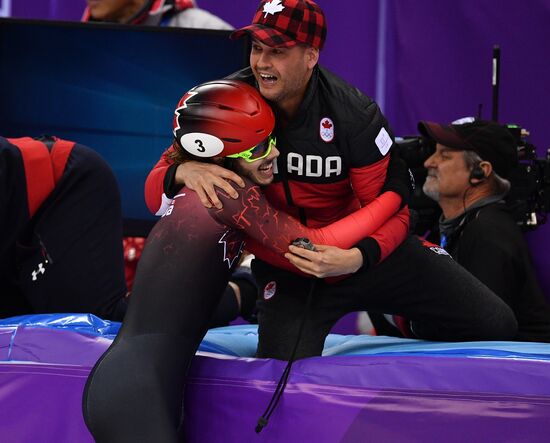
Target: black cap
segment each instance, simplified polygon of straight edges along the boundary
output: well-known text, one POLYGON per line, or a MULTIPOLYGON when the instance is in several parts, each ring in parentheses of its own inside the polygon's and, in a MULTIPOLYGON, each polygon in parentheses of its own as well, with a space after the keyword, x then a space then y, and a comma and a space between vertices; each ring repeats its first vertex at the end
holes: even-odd
POLYGON ((447 147, 458 150, 470 150, 476 152, 482 160, 490 162, 495 172, 503 178, 508 178, 513 167, 517 165, 518 160, 517 153, 517 144, 509 129, 492 121, 474 120, 468 123, 445 125, 424 121, 419 122, 418 129, 422 135, 433 140, 438 143, 447 147))

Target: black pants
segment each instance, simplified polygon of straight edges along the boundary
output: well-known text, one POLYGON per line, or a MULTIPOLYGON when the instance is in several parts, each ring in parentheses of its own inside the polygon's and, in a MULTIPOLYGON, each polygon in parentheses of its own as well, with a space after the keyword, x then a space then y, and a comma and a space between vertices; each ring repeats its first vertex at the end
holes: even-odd
MULTIPOLYGON (((362 269, 350 277, 335 284, 328 284, 322 280, 317 281, 311 309, 307 316, 297 353, 297 358, 321 355, 326 337, 336 321, 349 312, 365 310, 375 312, 401 315, 411 321, 414 334, 419 338, 430 340, 453 341, 486 340, 511 340, 516 334, 517 324, 512 310, 496 295, 438 248, 425 246, 415 237, 410 237, 381 263, 369 269, 362 269)), ((258 356, 287 360, 293 346, 303 313, 311 281, 274 268, 256 259, 252 268, 258 282, 261 300, 258 305, 259 337, 258 356)))

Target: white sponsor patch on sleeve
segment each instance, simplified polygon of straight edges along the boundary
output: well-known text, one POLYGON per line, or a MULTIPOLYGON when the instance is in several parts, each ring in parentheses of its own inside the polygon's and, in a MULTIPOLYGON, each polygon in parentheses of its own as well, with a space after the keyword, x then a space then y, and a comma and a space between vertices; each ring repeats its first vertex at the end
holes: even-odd
POLYGON ((172 204, 173 200, 174 199, 168 198, 163 192, 162 197, 161 204, 158 210, 155 214, 155 215, 159 216, 163 216, 172 204))
POLYGON ((386 155, 393 143, 393 142, 390 136, 386 130, 383 126, 375 139, 375 142, 378 148, 382 155, 386 155))

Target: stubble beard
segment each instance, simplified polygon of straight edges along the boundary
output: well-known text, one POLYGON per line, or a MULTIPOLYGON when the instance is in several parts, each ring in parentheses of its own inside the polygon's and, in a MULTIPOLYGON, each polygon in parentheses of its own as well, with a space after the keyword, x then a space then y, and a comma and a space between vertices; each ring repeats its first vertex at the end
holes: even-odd
MULTIPOLYGON (((433 200, 437 202, 439 201, 439 191, 436 185, 427 181, 426 181, 423 186, 423 191, 425 195, 426 195, 433 200)), ((435 180, 436 179, 432 178, 431 181, 435 180)))

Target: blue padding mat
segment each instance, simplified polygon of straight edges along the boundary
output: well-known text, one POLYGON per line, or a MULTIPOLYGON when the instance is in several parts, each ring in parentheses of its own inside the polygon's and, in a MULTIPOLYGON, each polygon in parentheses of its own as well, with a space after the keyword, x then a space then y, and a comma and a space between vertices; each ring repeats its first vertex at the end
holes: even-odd
MULTIPOLYGON (((541 360, 550 360, 550 344, 541 343, 500 341, 459 342, 435 342, 379 336, 357 335, 344 336, 330 333, 325 342, 324 356, 397 355, 415 355, 471 357, 515 358, 541 360)), ((0 320, 0 328, 35 327, 70 331, 112 339, 115 337, 120 327, 120 323, 103 320, 91 314, 42 314, 14 317, 0 320)), ((253 357, 257 346, 257 325, 238 325, 212 329, 206 335, 198 351, 242 357, 253 357)))
MULTIPOLYGON (((326 340, 324 349, 323 356, 398 355, 422 355, 437 356, 515 358, 542 360, 550 360, 550 344, 544 343, 500 341, 454 342, 436 342, 380 336, 358 335, 344 336, 330 333, 326 340)), ((253 324, 212 329, 208 332, 199 350, 243 357, 250 357, 254 355, 257 342, 257 327, 253 324)))
POLYGON ((55 329, 70 330, 87 334, 102 336, 106 338, 114 338, 120 329, 120 323, 101 319, 95 315, 89 314, 76 314, 46 314, 26 315, 0 319, 0 328, 24 326, 50 328, 55 329))

